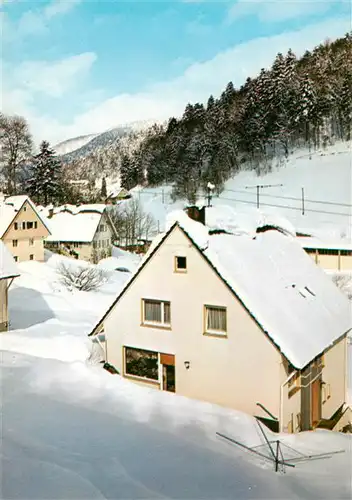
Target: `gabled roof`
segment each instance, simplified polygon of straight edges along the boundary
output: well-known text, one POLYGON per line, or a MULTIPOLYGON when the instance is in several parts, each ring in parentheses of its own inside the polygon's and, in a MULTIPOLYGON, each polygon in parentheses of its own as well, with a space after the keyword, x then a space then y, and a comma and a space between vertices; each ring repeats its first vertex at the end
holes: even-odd
POLYGON ((3 242, 0 239, 0 280, 5 279, 17 277, 20 274, 18 270, 14 260, 11 254, 3 242))
POLYGON ((209 235, 209 229, 202 225, 189 219, 184 213, 176 213, 174 219, 169 218, 169 229, 153 246, 130 281, 125 287, 92 333, 96 332, 103 321, 117 302, 174 228, 178 225, 222 280, 240 301, 261 328, 292 364, 298 369, 302 368, 350 330, 352 326, 351 305, 347 299, 324 273, 303 250, 295 238, 276 231, 269 231, 255 235, 244 234, 240 235, 226 234, 209 235))
POLYGON ((0 238, 2 238, 15 218, 22 208, 27 201, 31 207, 47 230, 50 232, 47 224, 44 219, 40 214, 37 208, 31 200, 27 195, 18 195, 16 196, 7 197, 4 202, 0 202, 0 238))

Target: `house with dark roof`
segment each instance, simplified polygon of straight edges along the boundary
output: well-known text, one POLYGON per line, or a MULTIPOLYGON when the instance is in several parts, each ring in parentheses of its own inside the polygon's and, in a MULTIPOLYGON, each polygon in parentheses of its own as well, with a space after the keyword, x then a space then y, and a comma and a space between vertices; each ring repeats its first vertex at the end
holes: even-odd
POLYGON ((218 208, 207 209, 208 219, 213 221, 209 229, 203 216, 202 222, 195 222, 182 211, 170 214, 165 232, 155 239, 138 269, 90 334, 101 347, 105 361, 116 368, 121 375, 139 384, 240 410, 259 418, 273 429, 294 432, 322 426, 339 430, 339 420, 346 421, 347 367, 347 336, 352 326, 351 306, 348 300, 306 253, 289 229, 268 221, 251 230, 245 230, 223 219, 218 208))
POLYGON ((15 277, 19 276, 19 272, 17 268, 13 258, 11 254, 2 241, 0 239, 0 333, 8 330, 9 323, 8 304, 8 290, 15 277))
POLYGON ((39 261, 44 261, 44 240, 50 235, 50 231, 44 218, 41 217, 35 205, 27 195, 20 195, 18 196, 11 196, 0 202, 0 238, 4 243, 13 256, 14 260, 17 262, 32 260, 39 261))

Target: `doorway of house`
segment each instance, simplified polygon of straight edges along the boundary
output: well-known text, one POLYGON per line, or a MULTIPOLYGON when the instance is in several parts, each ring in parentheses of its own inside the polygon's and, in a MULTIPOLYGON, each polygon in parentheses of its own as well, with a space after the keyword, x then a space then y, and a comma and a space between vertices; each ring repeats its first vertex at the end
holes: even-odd
POLYGON ((319 377, 318 379, 314 380, 314 381, 311 386, 311 417, 312 427, 314 428, 318 425, 321 418, 321 381, 319 377))
POLYGON ((160 354, 160 361, 162 365, 162 370, 163 378, 162 389, 169 392, 175 392, 175 356, 168 354, 160 354))

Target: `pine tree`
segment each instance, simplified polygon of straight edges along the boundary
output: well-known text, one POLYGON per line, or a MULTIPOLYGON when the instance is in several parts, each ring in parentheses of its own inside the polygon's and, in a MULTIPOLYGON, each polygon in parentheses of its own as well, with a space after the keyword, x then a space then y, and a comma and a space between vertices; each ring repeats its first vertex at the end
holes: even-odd
POLYGON ((33 157, 33 161, 30 178, 28 180, 27 185, 27 189, 31 197, 37 202, 46 204, 58 202, 63 195, 62 188, 62 165, 55 155, 55 151, 50 148, 49 142, 43 141, 40 146, 40 152, 33 157))
POLYGON ((107 196, 107 190, 106 179, 104 176, 102 180, 101 193, 101 198, 102 200, 106 200, 107 196))

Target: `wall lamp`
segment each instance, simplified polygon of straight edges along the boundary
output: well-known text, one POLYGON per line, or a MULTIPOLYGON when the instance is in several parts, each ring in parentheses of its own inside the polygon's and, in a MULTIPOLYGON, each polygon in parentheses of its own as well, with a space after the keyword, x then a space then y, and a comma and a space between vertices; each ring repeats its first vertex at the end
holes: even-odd
POLYGON ((190 367, 190 361, 185 361, 184 364, 185 368, 188 370, 190 367))

